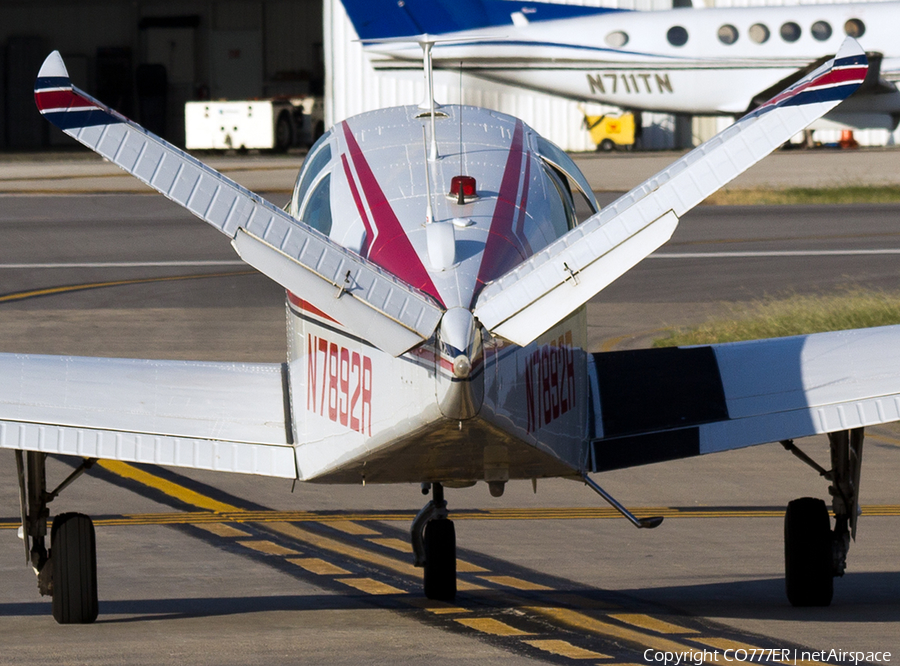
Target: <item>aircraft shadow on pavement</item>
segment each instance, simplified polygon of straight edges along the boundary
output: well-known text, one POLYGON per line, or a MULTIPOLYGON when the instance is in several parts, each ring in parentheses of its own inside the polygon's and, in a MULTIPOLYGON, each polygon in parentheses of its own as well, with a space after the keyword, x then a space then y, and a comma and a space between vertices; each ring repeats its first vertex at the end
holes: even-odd
POLYGON ((688 613, 709 618, 758 619, 828 622, 842 623, 846 622, 863 623, 875 621, 886 622, 900 621, 900 572, 848 572, 843 577, 835 579, 834 599, 829 607, 793 608, 786 599, 783 577, 763 579, 645 589, 638 588, 619 590, 622 594, 666 606, 676 607, 688 613))

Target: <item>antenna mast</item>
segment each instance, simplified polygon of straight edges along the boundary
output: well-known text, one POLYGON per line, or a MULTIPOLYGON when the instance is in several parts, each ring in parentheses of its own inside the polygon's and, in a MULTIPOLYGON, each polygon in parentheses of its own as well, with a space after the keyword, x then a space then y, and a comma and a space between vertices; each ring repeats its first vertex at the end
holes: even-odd
POLYGON ((426 34, 419 39, 419 43, 423 51, 424 68, 427 99, 422 102, 419 106, 420 109, 427 109, 431 119, 431 138, 429 158, 430 161, 436 161, 438 157, 435 122, 436 110, 439 106, 434 99, 433 70, 432 57, 432 48, 435 42, 433 38, 426 34))

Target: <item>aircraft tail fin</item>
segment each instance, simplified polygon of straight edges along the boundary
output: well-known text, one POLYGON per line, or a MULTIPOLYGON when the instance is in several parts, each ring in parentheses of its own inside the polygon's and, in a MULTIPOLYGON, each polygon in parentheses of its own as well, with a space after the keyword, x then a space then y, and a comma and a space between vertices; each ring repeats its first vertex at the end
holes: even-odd
POLYGON ((40 69, 35 86, 35 101, 40 112, 60 129, 228 236, 242 259, 292 292, 297 293, 355 333, 387 352, 397 356, 431 337, 444 310, 430 297, 372 262, 347 249, 174 146, 73 86, 59 52, 52 52, 40 69))
POLYGON ((854 92, 866 78, 867 58, 857 42, 849 37, 833 59, 637 187, 490 284, 479 294, 474 312, 479 321, 493 333, 524 346, 580 306, 667 241, 686 212, 765 157, 854 92))
POLYGON ((372 41, 425 34, 436 35, 513 24, 512 13, 521 13, 529 21, 542 21, 592 15, 622 10, 541 2, 530 3, 524 8, 504 0, 405 0, 401 3, 394 0, 342 0, 343 5, 361 40, 372 41))

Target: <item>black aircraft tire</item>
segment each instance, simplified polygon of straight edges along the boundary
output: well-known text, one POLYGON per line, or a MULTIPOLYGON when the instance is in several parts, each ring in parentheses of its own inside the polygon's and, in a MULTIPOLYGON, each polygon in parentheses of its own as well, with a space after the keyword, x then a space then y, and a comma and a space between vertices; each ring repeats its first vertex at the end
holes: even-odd
POLYGON ((437 519, 427 523, 424 532, 425 561, 424 572, 424 591, 426 598, 444 601, 451 601, 455 598, 457 589, 456 572, 456 554, 455 531, 453 522, 448 519, 437 519))
POLYGON ((832 534, 828 510, 823 500, 814 498, 800 498, 789 503, 785 516, 785 578, 787 597, 791 604, 798 607, 829 606, 833 596, 833 563, 832 534))
POLYGON ((94 528, 90 517, 77 513, 64 513, 54 519, 51 534, 51 560, 53 569, 52 615, 59 624, 86 624, 94 622, 98 615, 98 603, 96 565, 96 545, 94 528))

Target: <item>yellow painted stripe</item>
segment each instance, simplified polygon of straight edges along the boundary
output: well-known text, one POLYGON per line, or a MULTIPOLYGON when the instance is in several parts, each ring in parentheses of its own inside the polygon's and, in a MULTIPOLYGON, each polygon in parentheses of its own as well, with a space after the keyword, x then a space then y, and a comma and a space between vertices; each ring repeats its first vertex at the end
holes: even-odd
POLYGON ((319 575, 340 575, 349 574, 349 571, 332 563, 326 561, 319 558, 287 558, 287 561, 300 567, 312 573, 319 575))
POLYGON ((347 534, 365 536, 378 534, 378 532, 370 528, 351 521, 336 521, 327 524, 331 528, 347 534))
POLYGON ((250 533, 222 523, 199 523, 194 526, 210 532, 221 537, 249 537, 250 533))
POLYGON ((434 614, 459 614, 472 612, 471 610, 464 608, 452 605, 446 602, 428 599, 423 597, 413 597, 405 601, 412 606, 425 610, 434 614))
MULTIPOLYGON (((356 521, 407 521, 412 519, 411 514, 374 514, 341 516, 316 514, 306 512, 258 511, 243 511, 238 509, 230 511, 136 514, 94 520, 95 526, 127 526, 177 524, 231 523, 310 522, 333 525, 351 518, 356 521)), ((478 514, 454 514, 453 520, 552 520, 622 518, 618 513, 605 514, 593 509, 583 509, 564 514, 555 514, 540 510, 524 511, 514 518, 492 512, 488 515, 478 514)), ((782 518, 784 512, 780 510, 765 510, 750 511, 742 509, 701 512, 686 512, 673 509, 643 509, 639 512, 674 518, 782 518)), ((900 517, 900 505, 868 505, 862 507, 862 516, 900 517)), ((186 502, 189 494, 193 494, 195 501, 218 506, 227 506, 188 490, 176 484, 171 484, 182 490, 181 495, 186 502)), ((20 523, 15 520, 0 521, 0 529, 17 529, 20 523)), ((147 483, 161 489, 159 483, 147 483)), ((148 475, 154 480, 161 481, 158 477, 148 475)))
POLYGON ((498 636, 524 636, 533 635, 531 633, 517 629, 505 623, 493 618, 462 618, 455 621, 480 632, 498 636))
POLYGON ((466 573, 476 573, 485 572, 489 570, 469 562, 461 559, 457 559, 457 572, 466 573))
POLYGON ((663 333, 669 331, 671 328, 658 328, 656 329, 651 329, 634 333, 621 335, 613 338, 608 339, 601 343, 601 351, 606 352, 612 351, 621 343, 627 340, 663 333))
POLYGON ((369 578, 337 578, 338 581, 368 594, 377 595, 402 594, 407 594, 405 591, 373 579, 369 578))
POLYGON ((590 650, 576 646, 564 640, 552 639, 533 639, 531 640, 524 640, 523 642, 541 650, 557 655, 576 660, 597 659, 610 659, 610 656, 590 650))
POLYGON ((900 439, 886 435, 873 433, 870 430, 866 432, 866 438, 871 439, 896 446, 900 446, 900 439))
POLYGON ((240 511, 239 508, 213 499, 177 484, 141 470, 127 463, 109 460, 101 460, 98 464, 109 471, 125 478, 130 479, 147 486, 161 491, 170 496, 197 507, 217 512, 229 512, 240 511))
POLYGON ((594 618, 578 611, 560 608, 542 607, 530 607, 526 610, 574 628, 622 641, 645 648, 651 648, 662 651, 687 652, 693 649, 686 645, 669 639, 649 634, 594 618))
POLYGON ((292 524, 284 522, 285 523, 270 523, 269 527, 275 531, 288 537, 356 560, 367 562, 376 566, 384 567, 401 574, 420 579, 422 575, 420 570, 415 567, 410 563, 402 561, 357 547, 348 545, 334 539, 313 533, 305 529, 292 524))
POLYGON ((369 538, 367 541, 404 553, 412 553, 412 548, 409 542, 394 538, 387 538, 383 537, 381 538, 369 538))
POLYGON ((0 303, 20 301, 32 298, 109 287, 133 285, 169 281, 175 281, 248 275, 257 273, 255 271, 237 271, 233 272, 216 273, 132 279, 70 285, 30 290, 0 296, 0 303))
POLYGON ((695 630, 661 620, 647 615, 641 614, 619 613, 621 614, 610 614, 609 617, 627 624, 654 631, 659 633, 676 635, 681 634, 695 634, 700 632, 695 630))
POLYGON ((437 615, 446 614, 457 614, 471 612, 470 610, 458 607, 450 607, 446 608, 441 608, 425 609, 432 613, 437 615))
POLYGON ((236 542, 245 547, 267 554, 281 556, 292 555, 301 555, 302 553, 293 549, 285 547, 268 540, 244 540, 236 542))
POLYGON ((480 576, 481 579, 499 585, 509 587, 520 590, 531 590, 535 591, 546 590, 551 590, 552 588, 533 582, 511 576, 499 575, 491 575, 487 576, 480 576))
POLYGON ((462 579, 457 579, 457 591, 477 591, 486 589, 485 587, 476 583, 462 579))

